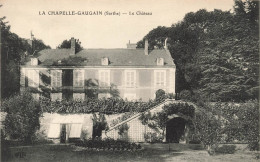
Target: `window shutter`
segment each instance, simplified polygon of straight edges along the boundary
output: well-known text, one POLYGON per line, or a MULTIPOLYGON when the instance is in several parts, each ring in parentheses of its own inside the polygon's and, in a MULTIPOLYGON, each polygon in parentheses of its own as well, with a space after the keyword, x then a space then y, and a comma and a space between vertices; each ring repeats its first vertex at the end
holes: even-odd
POLYGON ((20 81, 20 85, 21 87, 25 87, 25 69, 22 68, 21 71, 20 81))
POLYGON ((84 81, 83 76, 83 72, 84 71, 80 70, 78 76, 79 74, 79 86, 82 87, 83 87, 83 79, 84 81))
POLYGON ((104 71, 99 71, 99 85, 102 87, 110 86, 110 71, 106 70, 104 71))
POLYGON ((56 74, 54 70, 51 70, 51 85, 52 87, 56 87, 55 83, 57 82, 55 82, 56 74))
POLYGON ((34 83, 35 87, 39 87, 39 70, 34 70, 34 83))
POLYGON ((62 85, 62 71, 60 70, 51 70, 51 86, 54 87, 61 87, 62 85))
POLYGON ((78 87, 83 87, 84 85, 84 70, 74 70, 73 73, 73 86, 78 87))
POLYGON ((106 79, 107 83, 107 86, 110 86, 110 71, 105 72, 107 73, 107 81, 106 79))
POLYGON ((32 70, 28 70, 28 86, 31 87, 33 86, 33 71, 32 70))
POLYGON ((73 70, 73 85, 75 88, 77 81, 77 74, 76 70, 73 70))
POLYGON ((157 71, 157 69, 154 73, 155 77, 154 75, 154 82, 155 80, 154 85, 157 86, 166 86, 166 75, 165 71, 160 71, 162 70, 158 71, 160 70, 157 71))
POLYGON ((61 71, 57 71, 56 75, 57 79, 57 84, 56 82, 57 87, 61 87, 62 85, 62 81, 61 77, 62 79, 61 71))
POLYGON ((125 73, 125 86, 128 87, 135 87, 136 85, 136 71, 134 70, 126 70, 125 73))

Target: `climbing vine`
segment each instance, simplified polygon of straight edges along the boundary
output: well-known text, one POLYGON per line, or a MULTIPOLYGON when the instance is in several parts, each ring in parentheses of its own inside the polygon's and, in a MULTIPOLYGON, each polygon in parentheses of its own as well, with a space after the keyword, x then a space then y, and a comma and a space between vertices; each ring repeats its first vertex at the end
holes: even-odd
POLYGON ((151 112, 146 113, 142 113, 142 114, 139 118, 140 121, 141 119, 142 124, 146 125, 157 132, 161 132, 161 135, 164 136, 164 132, 166 127, 166 124, 168 120, 168 117, 174 114, 175 114, 184 118, 188 121, 192 119, 194 117, 195 109, 192 105, 190 105, 187 103, 173 103, 166 105, 161 109, 164 109, 160 112, 156 112, 158 113, 151 114, 151 112))
POLYGON ((40 104, 43 112, 54 113, 71 113, 69 114, 76 113, 89 113, 98 112, 106 114, 124 113, 127 112, 143 112, 165 101, 165 99, 164 98, 160 100, 150 100, 147 102, 142 102, 141 100, 137 101, 124 101, 126 100, 116 98, 102 99, 87 98, 83 101, 79 100, 69 100, 55 101, 51 101, 45 98, 40 100, 40 104))

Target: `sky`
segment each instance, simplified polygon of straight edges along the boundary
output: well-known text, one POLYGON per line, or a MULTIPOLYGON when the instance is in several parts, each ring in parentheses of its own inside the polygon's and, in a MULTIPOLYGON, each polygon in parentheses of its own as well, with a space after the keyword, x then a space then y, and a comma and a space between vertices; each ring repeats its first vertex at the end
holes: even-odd
POLYGON ((205 9, 209 11, 216 9, 220 9, 224 11, 228 11, 233 9, 234 0, 0 0, 0 4, 4 5, 0 8, 2 16, 6 16, 6 21, 8 21, 11 26, 11 31, 23 38, 29 39, 32 31, 35 38, 43 40, 44 43, 51 46, 52 48, 56 48, 63 40, 73 37, 80 40, 81 44, 84 48, 126 48, 127 42, 135 43, 143 38, 151 30, 159 26, 164 26, 169 27, 173 24, 182 20, 187 13, 191 12, 195 12, 201 9, 205 9), (63 11, 68 14, 74 12, 75 13, 91 11, 91 12, 98 11, 102 12, 102 15, 55 15, 52 13, 63 11), (153 15, 137 15, 138 11, 147 13, 153 15), (121 15, 105 15, 107 12, 111 13, 115 12, 121 15))

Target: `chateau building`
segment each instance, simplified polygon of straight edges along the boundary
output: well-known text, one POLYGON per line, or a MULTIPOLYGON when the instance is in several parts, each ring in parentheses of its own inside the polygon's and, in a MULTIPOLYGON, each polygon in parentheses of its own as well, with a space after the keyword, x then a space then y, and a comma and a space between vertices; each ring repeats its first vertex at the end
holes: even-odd
POLYGON ((41 96, 48 97, 52 100, 71 99, 79 99, 83 100, 87 97, 105 98, 110 97, 118 97, 129 100, 137 100, 141 99, 144 101, 155 98, 155 92, 159 89, 163 89, 167 93, 175 93, 175 75, 176 67, 166 45, 164 49, 160 49, 148 50, 148 41, 146 40, 144 49, 136 49, 136 45, 129 42, 126 49, 84 49, 77 53, 75 51, 75 39, 71 38, 71 49, 48 49, 39 51, 37 55, 30 57, 21 67, 21 79, 20 77, 21 90, 28 88, 33 94, 35 98, 39 98, 41 96))

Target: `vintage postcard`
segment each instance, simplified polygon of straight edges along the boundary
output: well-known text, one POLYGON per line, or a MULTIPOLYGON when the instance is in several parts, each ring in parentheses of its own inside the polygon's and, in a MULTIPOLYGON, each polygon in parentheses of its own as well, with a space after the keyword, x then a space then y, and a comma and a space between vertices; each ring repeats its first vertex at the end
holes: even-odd
POLYGON ((249 0, 84 0, 0 0, 1 19, 1 121, 1 161, 8 161, 242 161, 259 161, 259 33, 259 1, 249 0))

